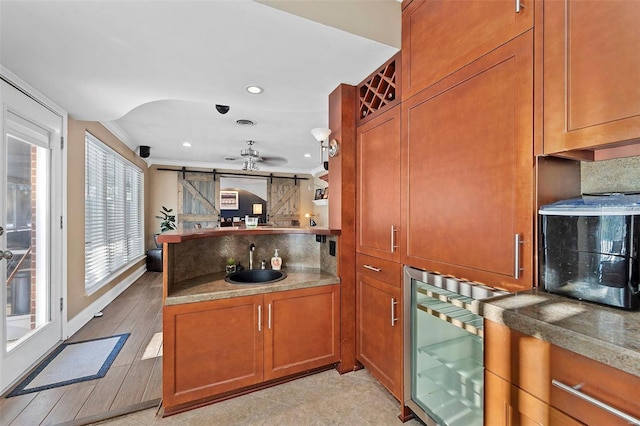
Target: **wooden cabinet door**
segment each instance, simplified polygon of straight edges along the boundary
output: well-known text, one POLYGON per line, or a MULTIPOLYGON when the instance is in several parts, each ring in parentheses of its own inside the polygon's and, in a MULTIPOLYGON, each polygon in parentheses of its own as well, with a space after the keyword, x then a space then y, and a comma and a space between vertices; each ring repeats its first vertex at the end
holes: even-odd
POLYGON ((544 154, 595 147, 618 142, 639 142, 640 136, 640 1, 561 0, 545 1, 544 9, 544 154))
POLYGON ((330 285, 268 294, 264 295, 266 309, 264 323, 265 336, 264 367, 264 379, 269 380, 329 365, 338 362, 340 358, 340 328, 339 315, 340 285, 330 285))
POLYGON ((394 107, 357 128, 357 141, 356 232, 356 251, 385 259, 399 261, 398 243, 400 219, 400 107, 394 107))
POLYGON ((257 295, 197 303, 168 306, 163 307, 163 401, 166 409, 229 391, 261 382, 263 378, 263 334, 261 330, 260 318, 263 296, 257 295))
POLYGON ((456 0, 414 0, 403 10, 402 17, 402 91, 403 99, 407 99, 476 59, 533 27, 534 0, 519 0, 523 7, 516 13, 516 0, 456 0))
POLYGON ((530 394, 504 380, 491 372, 485 370, 485 391, 484 424, 495 426, 524 426, 533 425, 566 426, 581 425, 581 423, 536 398, 530 394))
POLYGON ((533 40, 531 31, 495 50, 445 79, 402 103, 403 138, 402 157, 403 199, 401 228, 406 230, 404 247, 400 249, 405 264, 513 290, 532 287, 533 267, 532 239, 534 216, 533 197, 533 40))
POLYGON ((358 271, 356 275, 357 284, 356 307, 356 340, 357 359, 397 398, 402 400, 402 378, 403 374, 402 349, 402 319, 401 288, 396 285, 391 285, 373 278, 364 273, 358 271))

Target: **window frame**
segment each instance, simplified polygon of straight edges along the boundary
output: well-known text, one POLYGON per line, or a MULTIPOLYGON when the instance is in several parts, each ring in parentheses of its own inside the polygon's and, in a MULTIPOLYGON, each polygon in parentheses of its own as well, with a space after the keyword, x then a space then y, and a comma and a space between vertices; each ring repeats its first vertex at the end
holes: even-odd
POLYGON ((86 295, 90 295, 102 288, 145 257, 144 225, 144 174, 143 170, 88 131, 85 131, 85 169, 84 186, 85 196, 84 200, 85 220, 85 253, 84 286, 86 295))

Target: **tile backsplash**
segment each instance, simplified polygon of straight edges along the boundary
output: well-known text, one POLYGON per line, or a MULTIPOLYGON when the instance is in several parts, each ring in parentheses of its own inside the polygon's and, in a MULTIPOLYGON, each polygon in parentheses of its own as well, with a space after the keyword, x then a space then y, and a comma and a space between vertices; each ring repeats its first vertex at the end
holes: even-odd
POLYGON ((631 157, 593 162, 581 162, 581 193, 617 192, 640 191, 640 156, 631 157))
POLYGON ((173 252, 174 275, 182 280, 212 273, 224 271, 227 259, 232 257, 246 268, 249 266, 249 244, 255 244, 254 259, 254 268, 259 268, 262 260, 267 261, 267 268, 271 268, 270 261, 275 249, 279 249, 279 253, 283 260, 283 267, 319 268, 327 272, 336 274, 336 258, 328 255, 328 243, 318 243, 314 234, 284 234, 223 236, 190 240, 175 245, 173 252))

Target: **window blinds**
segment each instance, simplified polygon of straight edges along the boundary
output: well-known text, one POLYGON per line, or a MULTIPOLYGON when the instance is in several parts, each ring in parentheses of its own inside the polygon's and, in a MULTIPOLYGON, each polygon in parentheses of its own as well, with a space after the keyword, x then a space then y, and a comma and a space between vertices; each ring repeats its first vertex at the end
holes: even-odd
POLYGON ((85 137, 85 291, 93 292, 108 282, 121 271, 144 256, 143 204, 144 196, 143 172, 92 135, 86 132, 85 137))

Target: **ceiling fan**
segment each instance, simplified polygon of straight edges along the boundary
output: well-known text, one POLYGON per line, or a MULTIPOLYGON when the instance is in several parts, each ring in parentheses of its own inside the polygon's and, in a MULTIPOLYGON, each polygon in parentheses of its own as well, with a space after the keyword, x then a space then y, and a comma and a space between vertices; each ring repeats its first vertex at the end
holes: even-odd
POLYGON ((273 165, 275 166, 287 164, 287 159, 282 157, 269 157, 261 156, 259 152, 252 148, 256 141, 250 140, 246 141, 248 148, 242 149, 240 153, 240 157, 225 157, 225 160, 230 161, 235 161, 239 160, 243 162, 242 170, 247 171, 259 171, 258 163, 262 163, 266 165, 273 165))

